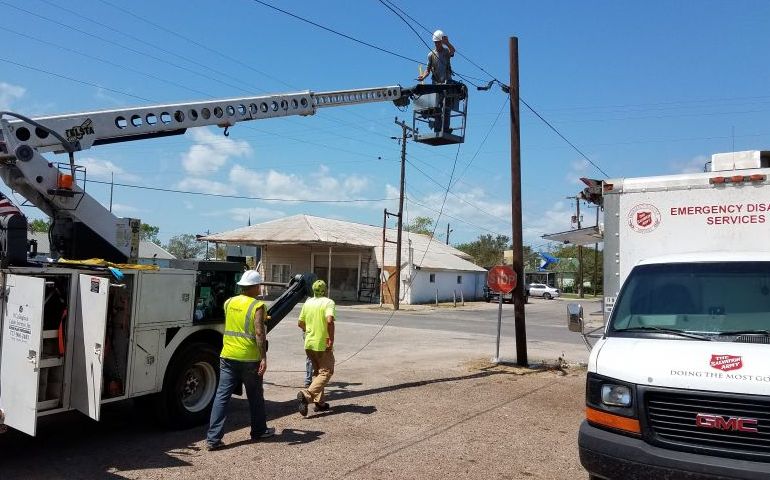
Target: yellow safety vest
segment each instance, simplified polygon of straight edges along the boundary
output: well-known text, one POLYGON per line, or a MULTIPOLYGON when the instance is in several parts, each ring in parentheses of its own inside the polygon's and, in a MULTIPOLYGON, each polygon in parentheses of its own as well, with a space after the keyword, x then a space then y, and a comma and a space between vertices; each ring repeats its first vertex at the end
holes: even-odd
POLYGON ((243 295, 239 295, 228 299, 225 303, 225 330, 223 334, 223 346, 220 357, 240 361, 257 361, 261 359, 259 347, 261 343, 254 330, 254 320, 258 309, 264 305, 262 301, 243 295))

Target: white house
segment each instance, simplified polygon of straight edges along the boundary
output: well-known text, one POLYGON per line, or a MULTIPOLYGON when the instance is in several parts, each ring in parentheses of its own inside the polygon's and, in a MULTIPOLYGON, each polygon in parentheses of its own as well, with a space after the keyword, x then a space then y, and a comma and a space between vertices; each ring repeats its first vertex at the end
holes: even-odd
MULTIPOLYGON (((383 231, 382 227, 306 215, 296 215, 203 237, 200 240, 226 244, 253 245, 261 247, 260 268, 268 281, 287 282, 294 274, 311 272, 326 280, 330 288, 330 295, 337 300, 362 301, 376 301, 381 297, 384 303, 390 303, 395 287, 394 279, 396 251, 395 243, 397 232, 393 228, 383 231)), ((486 277, 486 270, 472 263, 469 255, 424 235, 404 232, 402 242, 400 303, 411 304, 458 299, 472 300, 481 298, 486 277)))

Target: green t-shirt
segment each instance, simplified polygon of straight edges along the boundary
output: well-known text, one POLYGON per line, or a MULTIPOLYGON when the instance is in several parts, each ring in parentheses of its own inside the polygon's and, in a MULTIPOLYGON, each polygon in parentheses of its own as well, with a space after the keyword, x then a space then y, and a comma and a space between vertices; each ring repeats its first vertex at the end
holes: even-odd
POLYGON ((307 300, 303 305, 299 317, 299 321, 305 323, 305 341, 304 346, 305 350, 322 351, 326 351, 326 341, 328 337, 328 331, 326 317, 329 316, 336 317, 336 309, 334 301, 326 297, 314 297, 307 300))

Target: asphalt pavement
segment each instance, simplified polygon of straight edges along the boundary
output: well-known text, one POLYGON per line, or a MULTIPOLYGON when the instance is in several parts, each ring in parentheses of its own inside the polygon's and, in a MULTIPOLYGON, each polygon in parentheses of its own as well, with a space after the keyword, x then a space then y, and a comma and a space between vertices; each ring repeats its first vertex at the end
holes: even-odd
MULTIPOLYGON (((303 418, 297 413, 295 396, 305 377, 301 333, 294 323, 295 311, 271 332, 265 388, 269 424, 277 429, 276 438, 256 443, 249 441, 247 401, 242 397, 233 397, 226 425, 225 448, 214 453, 204 450, 205 425, 182 431, 163 431, 145 410, 133 408, 131 400, 104 406, 98 424, 78 413, 41 419, 36 439, 14 431, 0 435, 0 479, 219 479, 223 478, 366 479, 463 478, 474 479, 586 479, 577 457, 577 430, 583 415, 585 370, 579 367, 565 368, 558 358, 573 350, 576 359, 588 356, 579 337, 567 335, 563 301, 537 300, 527 306, 528 342, 532 369, 490 364, 496 332, 496 305, 477 303, 464 306, 408 307, 394 314, 367 306, 339 307, 335 354, 338 363, 327 395, 332 409, 303 418)), ((501 358, 515 362, 512 306, 505 304, 501 358)))

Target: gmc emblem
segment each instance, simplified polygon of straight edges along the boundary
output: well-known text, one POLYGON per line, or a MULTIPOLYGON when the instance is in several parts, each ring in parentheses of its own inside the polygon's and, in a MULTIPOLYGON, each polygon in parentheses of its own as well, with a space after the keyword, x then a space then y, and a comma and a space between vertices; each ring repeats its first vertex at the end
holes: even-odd
POLYGON ((696 427, 722 430, 735 431, 757 433, 758 431, 757 427, 758 419, 738 417, 724 417, 720 415, 706 414, 700 413, 696 415, 696 427))

